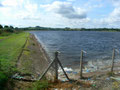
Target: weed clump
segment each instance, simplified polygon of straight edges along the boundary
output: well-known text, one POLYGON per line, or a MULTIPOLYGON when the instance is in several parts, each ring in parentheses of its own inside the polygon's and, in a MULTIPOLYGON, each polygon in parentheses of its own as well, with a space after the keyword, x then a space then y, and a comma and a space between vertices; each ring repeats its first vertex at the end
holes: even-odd
POLYGON ((110 76, 114 76, 115 75, 114 72, 108 72, 107 75, 110 76))

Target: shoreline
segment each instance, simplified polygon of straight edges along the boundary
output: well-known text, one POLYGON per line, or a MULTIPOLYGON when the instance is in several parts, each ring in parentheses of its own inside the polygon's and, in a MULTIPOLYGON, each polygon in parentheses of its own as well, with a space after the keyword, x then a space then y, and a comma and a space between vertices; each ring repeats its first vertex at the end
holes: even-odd
MULTIPOLYGON (((47 66, 46 63, 44 67, 46 68, 40 73, 43 74, 46 69, 47 69, 49 65, 52 61, 48 54, 43 46, 34 34, 31 34, 37 44, 38 44, 39 48, 39 49, 43 55, 43 56, 45 59, 47 63, 47 66)), ((51 68, 50 66, 50 68, 46 74, 45 75, 48 80, 50 79, 51 80, 55 79, 54 78, 54 66, 53 64, 51 68)), ((39 77, 38 76, 38 78, 39 78, 39 77)))
POLYGON ((38 41, 39 49, 41 50, 45 57, 48 62, 49 64, 51 60, 48 54, 44 48, 43 47, 43 46, 39 41, 36 36, 37 35, 32 34, 30 34, 34 36, 33 37, 36 41, 37 43, 38 41))

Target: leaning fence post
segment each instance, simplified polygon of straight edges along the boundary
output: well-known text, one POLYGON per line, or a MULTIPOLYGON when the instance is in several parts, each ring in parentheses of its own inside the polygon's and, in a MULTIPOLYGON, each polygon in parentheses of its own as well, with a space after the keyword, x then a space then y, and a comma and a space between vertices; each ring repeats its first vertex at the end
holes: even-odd
POLYGON ((113 49, 112 60, 111 72, 113 72, 114 65, 115 53, 115 49, 113 49))
POLYGON ((83 50, 81 50, 81 54, 80 61, 80 80, 82 77, 83 79, 82 74, 83 62, 83 50))
POLYGON ((58 52, 55 52, 55 76, 54 80, 58 80, 58 52))
POLYGON ((64 74, 68 80, 70 80, 63 67, 60 61, 59 60, 58 58, 58 62, 64 74))
POLYGON ((43 73, 38 79, 39 80, 41 80, 45 75, 50 68, 53 64, 55 60, 53 60, 46 69, 43 73))

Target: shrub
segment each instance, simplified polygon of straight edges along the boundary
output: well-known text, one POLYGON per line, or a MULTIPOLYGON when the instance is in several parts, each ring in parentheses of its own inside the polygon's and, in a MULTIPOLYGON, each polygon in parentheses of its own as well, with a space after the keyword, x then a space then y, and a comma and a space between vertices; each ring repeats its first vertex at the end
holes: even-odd
POLYGON ((4 27, 4 31, 11 32, 11 33, 15 31, 14 30, 13 26, 9 26, 5 25, 4 27))
POLYGON ((0 25, 0 29, 4 28, 2 27, 4 26, 0 25))
POLYGON ((5 86, 8 80, 8 78, 4 73, 0 72, 0 90, 4 90, 3 89, 5 86))
POLYGON ((2 34, 2 30, 0 28, 0 34, 2 34))
POLYGON ((1 32, 1 36, 7 36, 11 35, 11 33, 5 32, 1 32))
POLYGON ((108 72, 107 75, 110 76, 114 76, 115 75, 114 72, 108 72))
POLYGON ((14 30, 10 28, 5 28, 5 31, 13 33, 11 32, 14 32, 14 30))

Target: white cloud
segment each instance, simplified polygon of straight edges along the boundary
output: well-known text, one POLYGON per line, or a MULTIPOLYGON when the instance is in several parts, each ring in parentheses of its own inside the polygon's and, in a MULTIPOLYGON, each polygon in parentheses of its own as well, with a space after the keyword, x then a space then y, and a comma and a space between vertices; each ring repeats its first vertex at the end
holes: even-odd
POLYGON ((23 0, 4 0, 3 2, 2 0, 2 5, 5 6, 15 7, 23 3, 23 0))
POLYGON ((73 7, 71 3, 67 2, 64 2, 56 1, 51 4, 43 5, 40 6, 47 9, 46 10, 50 12, 54 12, 54 13, 66 18, 71 19, 83 19, 87 17, 86 12, 85 10, 80 8, 74 7, 73 7))
POLYGON ((119 7, 120 5, 120 0, 109 0, 113 2, 112 3, 115 7, 119 7))
POLYGON ((4 7, 0 8, 0 14, 1 12, 3 16, 7 18, 18 19, 22 19, 27 18, 25 19, 30 18, 32 19, 33 18, 34 19, 39 17, 36 15, 38 8, 37 4, 32 3, 28 0, 24 1, 25 0, 3 0, 5 1, 1 2, 4 7))
POLYGON ((110 4, 114 6, 113 11, 109 13, 109 14, 104 16, 104 18, 95 19, 95 18, 91 20, 91 22, 94 26, 95 24, 95 27, 109 27, 113 28, 120 27, 120 0, 110 0, 108 1, 112 3, 113 4, 110 4))
POLYGON ((107 17, 98 19, 94 19, 90 22, 94 25, 96 25, 94 26, 99 28, 100 27, 109 27, 113 28, 120 27, 120 16, 119 18, 120 14, 120 8, 115 8, 107 17))
POLYGON ((114 9, 109 15, 106 19, 104 19, 106 23, 108 23, 110 25, 117 26, 115 25, 120 26, 120 0, 112 0, 112 3, 114 7, 114 9))
POLYGON ((107 18, 104 19, 105 22, 109 24, 113 24, 120 23, 120 8, 115 8, 110 14, 107 18))
POLYGON ((117 18, 115 17, 120 17, 120 6, 119 8, 115 8, 111 14, 109 15, 112 17, 117 18))

